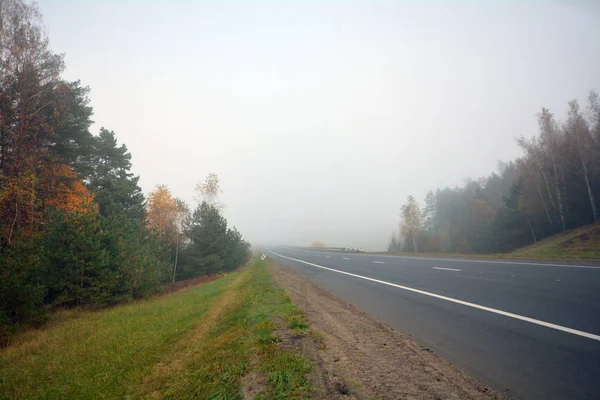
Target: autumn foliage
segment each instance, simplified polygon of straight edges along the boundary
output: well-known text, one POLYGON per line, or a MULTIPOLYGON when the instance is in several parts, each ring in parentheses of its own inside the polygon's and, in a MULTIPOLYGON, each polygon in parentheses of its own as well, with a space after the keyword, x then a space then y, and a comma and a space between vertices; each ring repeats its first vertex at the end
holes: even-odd
POLYGON ((210 174, 199 190, 207 202, 200 206, 192 220, 187 204, 173 196, 166 186, 160 185, 149 195, 147 204, 136 177, 131 171, 131 155, 124 144, 119 144, 114 132, 102 127, 96 136, 90 132, 93 112, 88 96, 89 90, 78 81, 68 82, 61 76, 65 66, 63 56, 52 52, 36 4, 23 0, 0 0, 0 346, 5 342, 10 332, 22 326, 42 323, 47 313, 57 307, 103 307, 156 293, 167 283, 180 279, 211 275, 232 270, 245 263, 249 256, 249 245, 235 228, 228 228, 218 198, 220 192, 218 175, 210 174))
POLYGON ((55 208, 67 213, 72 213, 83 209, 90 210, 97 212, 97 206, 94 202, 94 195, 90 192, 77 175, 71 168, 63 164, 58 164, 54 163, 47 166, 41 173, 41 178, 40 191, 44 193, 44 206, 48 208, 55 208))
POLYGON ((146 213, 147 228, 162 235, 168 236, 173 235, 176 229, 175 224, 177 212, 177 208, 176 199, 172 196, 170 191, 166 185, 157 185, 154 191, 150 193, 147 200, 146 213))
POLYGON ((169 278, 169 264, 163 262, 159 247, 140 228, 144 216, 131 210, 143 210, 143 197, 136 178, 129 171, 131 157, 124 145, 118 146, 112 133, 103 129, 97 137, 90 132, 92 110, 87 97, 88 89, 75 82, 67 82, 61 77, 64 66, 63 56, 51 52, 37 5, 21 0, 2 0, 0 7, 0 345, 9 331, 23 325, 39 324, 53 307, 85 306, 100 307, 153 293, 169 278))

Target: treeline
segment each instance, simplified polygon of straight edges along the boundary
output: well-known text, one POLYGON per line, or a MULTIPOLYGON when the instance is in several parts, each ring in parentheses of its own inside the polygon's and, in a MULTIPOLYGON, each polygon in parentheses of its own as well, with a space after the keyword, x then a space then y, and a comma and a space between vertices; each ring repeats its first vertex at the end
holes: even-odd
POLYGON ((224 206, 217 200, 221 192, 219 179, 216 174, 209 174, 204 181, 195 186, 200 203, 192 213, 187 205, 183 200, 173 197, 167 186, 159 185, 149 194, 146 209, 146 230, 152 233, 165 254, 168 254, 171 266, 170 277, 171 281, 186 279, 218 272, 229 272, 246 263, 250 256, 250 246, 235 227, 229 228, 226 220, 222 214, 224 206))
POLYGON ((576 99, 568 102, 568 113, 565 121, 557 121, 549 110, 544 108, 537 114, 539 132, 531 138, 520 137, 516 140, 524 155, 513 161, 501 164, 498 172, 477 180, 468 180, 463 187, 438 189, 427 193, 423 209, 411 195, 400 209, 401 224, 398 234, 393 234, 389 244, 389 251, 484 253, 506 252, 538 241, 553 234, 599 221, 600 177, 600 99, 596 91, 591 91, 586 106, 583 110, 576 99))
POLYGON ((217 177, 213 174, 198 188, 203 200, 192 216, 184 202, 173 198, 165 186, 158 187, 146 200, 131 169, 131 155, 125 145, 118 145, 114 132, 102 128, 97 136, 90 132, 93 111, 88 98, 89 89, 78 81, 70 82, 61 77, 65 67, 62 55, 51 52, 37 5, 21 0, 2 0, 0 4, 0 343, 9 331, 21 325, 40 324, 53 308, 78 306, 101 307, 149 295, 177 277, 183 278, 232 270, 246 262, 249 256, 249 246, 235 229, 229 229, 216 201, 219 190, 217 177))

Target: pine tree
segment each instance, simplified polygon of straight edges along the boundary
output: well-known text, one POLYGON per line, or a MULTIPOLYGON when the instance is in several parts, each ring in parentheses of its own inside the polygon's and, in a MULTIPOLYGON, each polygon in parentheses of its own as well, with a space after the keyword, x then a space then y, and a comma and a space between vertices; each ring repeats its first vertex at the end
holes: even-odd
POLYGON ((92 172, 85 178, 88 187, 95 195, 101 214, 105 216, 122 213, 132 220, 141 224, 144 214, 144 197, 138 184, 139 178, 131 173, 131 156, 125 145, 118 146, 114 132, 102 128, 99 135, 94 140, 91 162, 92 172))
POLYGON ((198 207, 194 212, 189 233, 190 243, 188 250, 188 256, 193 264, 193 268, 196 275, 219 272, 224 270, 227 248, 228 250, 227 222, 216 207, 211 205, 204 201, 198 207))
POLYGON ((44 257, 45 281, 48 288, 48 303, 63 306, 75 306, 79 305, 104 306, 112 303, 111 296, 117 283, 116 271, 111 268, 108 251, 105 245, 105 234, 103 229, 101 216, 92 207, 75 210, 73 213, 65 213, 59 210, 55 210, 50 214, 46 238, 44 244, 44 257))

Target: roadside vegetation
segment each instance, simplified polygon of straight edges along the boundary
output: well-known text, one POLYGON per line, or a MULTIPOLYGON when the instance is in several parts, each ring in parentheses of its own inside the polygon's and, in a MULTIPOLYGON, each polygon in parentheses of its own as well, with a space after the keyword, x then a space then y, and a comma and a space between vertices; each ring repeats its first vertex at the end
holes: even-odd
POLYGON ((40 326, 54 310, 78 307, 97 309, 149 296, 174 280, 232 271, 249 260, 249 245, 235 228, 228 226, 217 197, 221 193, 218 176, 210 173, 197 187, 199 203, 193 213, 189 205, 172 195, 167 185, 160 185, 146 198, 138 184, 139 178, 132 173, 131 154, 124 144, 119 144, 114 132, 102 127, 96 135, 91 132, 93 111, 88 96, 90 89, 78 81, 68 81, 62 76, 65 69, 64 55, 52 52, 37 4, 26 0, 2 0, 0 4, 0 347, 8 341, 10 336, 22 328, 40 326))
MULTIPOLYGON (((420 252, 416 254, 414 252, 402 251, 393 251, 392 254, 412 256, 417 255, 428 256, 487 258, 510 258, 553 259, 579 259, 600 260, 600 224, 592 224, 548 237, 534 244, 517 249, 511 252, 494 254, 458 253, 420 252)), ((387 254, 383 252, 379 254, 387 254)))
POLYGON ((600 222, 600 96, 592 89, 584 107, 575 100, 569 101, 565 121, 560 121, 545 107, 537 114, 539 133, 529 138, 522 136, 516 140, 523 151, 523 156, 507 163, 500 163, 498 172, 476 180, 469 179, 463 186, 442 188, 427 193, 423 209, 414 197, 410 195, 400 210, 399 230, 391 235, 388 252, 483 254, 504 254, 527 257, 598 257, 597 225, 590 226, 581 231, 570 232, 571 230, 600 222), (557 235, 554 239, 545 239, 557 235))
POLYGON ((176 293, 96 312, 72 310, 57 314, 46 327, 21 333, 13 338, 10 346, 0 351, 0 398, 12 399, 23 398, 163 398, 242 399, 245 393, 259 399, 292 399, 309 398, 312 386, 308 376, 312 364, 297 351, 280 345, 278 332, 289 331, 298 336, 307 335, 308 325, 301 311, 294 306, 283 290, 275 286, 267 269, 269 261, 254 260, 247 268, 216 280, 176 293))
POLYGON ((542 240, 535 244, 518 249, 508 254, 507 256, 521 257, 526 258, 559 258, 582 259, 593 259, 600 260, 600 224, 594 224, 592 225, 583 227, 569 231, 563 234, 558 234, 542 240))

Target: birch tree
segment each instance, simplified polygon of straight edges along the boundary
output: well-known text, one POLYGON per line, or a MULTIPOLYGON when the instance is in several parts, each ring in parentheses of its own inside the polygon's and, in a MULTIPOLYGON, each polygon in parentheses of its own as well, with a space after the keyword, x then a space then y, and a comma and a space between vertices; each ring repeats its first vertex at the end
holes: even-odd
POLYGON ((581 170, 585 183, 592 214, 594 222, 598 222, 599 218, 595 200, 590 181, 588 170, 588 164, 594 163, 594 158, 589 156, 590 151, 593 146, 592 139, 588 125, 581 113, 577 100, 573 100, 569 102, 568 120, 566 124, 566 129, 569 135, 573 137, 576 144, 579 159, 581 166, 581 170))
POLYGON ((173 274, 172 281, 175 282, 179 256, 179 252, 185 230, 189 224, 191 219, 191 215, 188 205, 182 200, 176 197, 175 202, 175 218, 174 222, 176 235, 175 252, 173 267, 173 274))
POLYGON ((414 197, 412 195, 407 197, 407 202, 402 206, 400 215, 401 217, 400 230, 403 236, 413 244, 413 251, 418 252, 417 241, 422 233, 423 231, 423 216, 418 204, 414 197))
POLYGON ((204 201, 210 206, 215 208, 221 211, 224 209, 224 205, 219 202, 219 197, 222 192, 220 185, 220 180, 217 174, 211 173, 207 175, 204 181, 197 184, 195 189, 197 194, 197 200, 200 202, 204 201))
POLYGON ((562 181, 559 177, 562 170, 557 153, 562 143, 561 133, 553 116, 548 109, 542 107, 542 111, 538 115, 538 123, 540 130, 540 153, 545 154, 549 157, 552 172, 554 179, 554 187, 562 231, 566 229, 564 206, 563 202, 564 194, 562 181))

